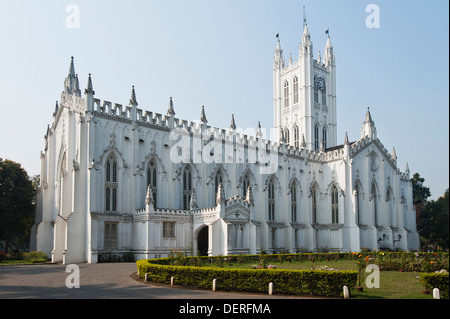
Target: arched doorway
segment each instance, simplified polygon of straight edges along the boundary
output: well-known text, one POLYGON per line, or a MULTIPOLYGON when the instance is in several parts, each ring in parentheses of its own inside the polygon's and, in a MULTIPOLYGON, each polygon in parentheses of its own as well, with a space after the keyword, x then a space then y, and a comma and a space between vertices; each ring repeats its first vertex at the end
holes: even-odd
POLYGON ((198 248, 197 246, 198 255, 203 256, 208 256, 209 240, 209 236, 208 231, 209 227, 208 226, 204 226, 199 232, 198 234, 198 238, 197 242, 198 248))

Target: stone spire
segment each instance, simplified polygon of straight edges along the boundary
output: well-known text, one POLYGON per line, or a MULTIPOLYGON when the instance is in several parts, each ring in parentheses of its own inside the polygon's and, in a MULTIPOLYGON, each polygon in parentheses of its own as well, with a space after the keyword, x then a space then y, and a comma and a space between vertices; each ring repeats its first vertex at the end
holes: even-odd
POLYGON ((192 188, 191 196, 190 201, 190 210, 194 210, 198 209, 197 199, 196 195, 195 188, 192 188))
POLYGON ((262 138, 262 132, 260 123, 258 120, 258 123, 256 135, 257 138, 262 138))
POLYGON ((170 97, 169 106, 167 113, 167 115, 172 116, 176 115, 175 114, 173 102, 172 97, 170 97))
POLYGON ((246 197, 246 201, 248 202, 249 206, 254 206, 254 200, 252 191, 252 187, 249 185, 247 190, 246 197))
POLYGON ((222 203, 225 199, 225 195, 222 183, 219 183, 217 191, 216 201, 216 205, 218 205, 222 203))
POLYGON ((235 120, 234 118, 234 114, 232 114, 232 117, 230 127, 231 130, 235 130, 236 128, 235 120))
POLYGON ((85 94, 95 94, 95 90, 94 92, 93 87, 91 76, 91 73, 89 73, 88 77, 88 81, 87 86, 85 90, 85 94))
POLYGON ((77 86, 79 90, 78 78, 75 72, 74 63, 74 58, 72 55, 68 75, 65 79, 64 86, 64 93, 71 94, 76 93, 76 88, 77 86))
POLYGON ((146 196, 146 200, 145 202, 146 206, 152 206, 150 207, 154 208, 154 202, 153 193, 150 183, 147 188, 146 196))
POLYGON ((284 67, 283 50, 282 50, 279 38, 279 36, 277 33, 277 46, 275 50, 274 63, 274 68, 280 68, 284 67))
POLYGON ((206 118, 204 107, 205 106, 202 106, 201 117, 200 116, 200 121, 202 124, 206 124, 208 122, 206 118))
POLYGON ((395 152, 395 147, 393 147, 392 155, 392 159, 395 161, 397 159, 396 150, 395 152))
POLYGON ((374 121, 373 121, 371 116, 369 106, 367 109, 365 120, 363 123, 361 131, 361 138, 363 138, 367 136, 369 136, 370 139, 376 139, 377 137, 376 129, 375 126, 374 121))
POLYGON ((54 118, 58 112, 59 108, 58 101, 56 101, 55 109, 53 115, 54 118))
POLYGON ((301 148, 305 148, 306 147, 306 143, 304 134, 302 134, 302 137, 301 148))
POLYGON ((138 105, 137 101, 136 96, 134 85, 132 87, 131 97, 129 102, 131 106, 132 105, 136 105, 136 106, 138 105))

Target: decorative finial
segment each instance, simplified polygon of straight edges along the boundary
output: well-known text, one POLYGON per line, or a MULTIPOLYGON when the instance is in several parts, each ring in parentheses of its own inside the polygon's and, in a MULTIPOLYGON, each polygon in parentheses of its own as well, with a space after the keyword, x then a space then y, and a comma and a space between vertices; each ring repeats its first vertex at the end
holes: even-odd
POLYGON ((262 132, 260 122, 259 120, 258 123, 256 135, 257 138, 262 138, 262 132))
POLYGON ((201 116, 200 118, 200 122, 206 124, 207 122, 207 121, 205 113, 204 106, 202 106, 201 116))
POLYGON ((87 88, 85 90, 85 94, 90 94, 88 93, 95 94, 95 90, 94 92, 93 87, 91 76, 91 73, 89 73, 88 78, 87 88))
POLYGON ((225 196, 224 189, 221 182, 220 182, 218 186, 216 200, 216 205, 218 205, 225 200, 225 196))
POLYGON ((130 101, 130 105, 138 105, 137 101, 136 96, 134 85, 132 87, 132 91, 130 101))
POLYGON ((174 106, 173 104, 172 97, 170 97, 169 106, 167 113, 167 114, 171 116, 175 115, 174 106))
POLYGON ((231 124, 230 125, 230 129, 235 130, 236 128, 235 120, 234 118, 234 114, 232 114, 231 124))
POLYGON ((190 210, 194 210, 198 209, 197 200, 196 195, 195 188, 192 188, 191 196, 190 201, 190 210))

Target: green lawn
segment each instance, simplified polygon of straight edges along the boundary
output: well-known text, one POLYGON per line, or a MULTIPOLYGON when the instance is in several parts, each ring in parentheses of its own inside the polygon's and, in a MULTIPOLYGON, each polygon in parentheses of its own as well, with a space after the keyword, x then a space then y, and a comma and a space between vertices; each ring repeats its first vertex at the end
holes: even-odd
MULTIPOLYGON (((420 283, 419 276, 419 272, 380 271, 380 288, 367 288, 364 284, 364 289, 361 293, 355 289, 351 289, 351 297, 357 299, 432 299, 432 294, 423 294, 424 286, 420 283)), ((282 263, 276 262, 270 262, 266 264, 276 265, 277 269, 294 269, 305 270, 314 268, 317 269, 324 266, 331 268, 342 270, 357 270, 356 265, 354 261, 343 260, 337 261, 332 260, 328 261, 315 261, 317 262, 305 261, 299 262, 297 261, 290 263, 286 261, 282 263)), ((240 268, 245 269, 250 269, 255 263, 244 263, 240 264, 236 263, 229 265, 226 262, 223 268, 234 269, 240 268)), ((208 263, 202 266, 211 267, 208 263)), ((212 267, 218 267, 214 265, 212 267)))

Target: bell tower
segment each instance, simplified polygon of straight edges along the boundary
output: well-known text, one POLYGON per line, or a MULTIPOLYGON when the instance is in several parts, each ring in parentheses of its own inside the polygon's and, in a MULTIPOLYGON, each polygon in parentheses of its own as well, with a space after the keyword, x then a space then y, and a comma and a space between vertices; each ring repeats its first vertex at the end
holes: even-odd
POLYGON ((335 74, 335 57, 328 30, 326 31, 327 39, 323 59, 319 50, 318 57, 314 58, 313 46, 307 24, 305 20, 301 43, 299 49, 297 61, 293 61, 291 54, 286 64, 278 34, 273 67, 273 101, 274 119, 275 141, 285 143, 297 147, 304 147, 310 150, 319 150, 335 146, 337 142, 336 89, 335 74))

